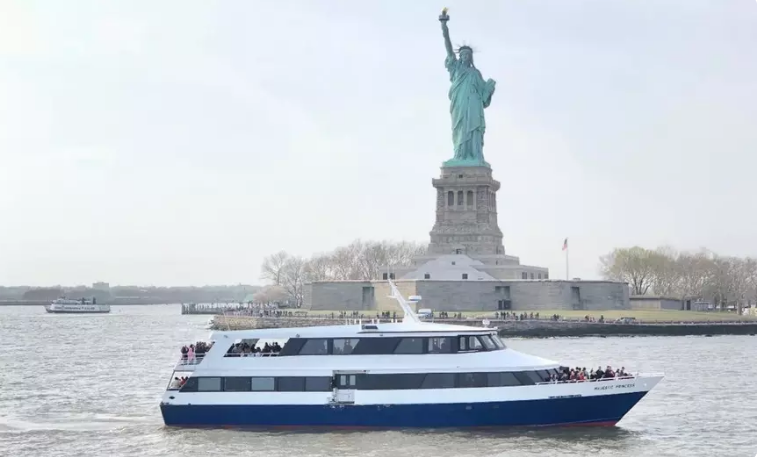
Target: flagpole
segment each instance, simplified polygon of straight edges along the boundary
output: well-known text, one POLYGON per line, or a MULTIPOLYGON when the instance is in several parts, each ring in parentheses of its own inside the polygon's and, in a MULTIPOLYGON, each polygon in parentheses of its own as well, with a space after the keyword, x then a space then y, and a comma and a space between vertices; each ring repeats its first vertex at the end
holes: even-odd
POLYGON ((566 280, 570 280, 569 269, 569 246, 566 245, 565 253, 566 271, 566 280))

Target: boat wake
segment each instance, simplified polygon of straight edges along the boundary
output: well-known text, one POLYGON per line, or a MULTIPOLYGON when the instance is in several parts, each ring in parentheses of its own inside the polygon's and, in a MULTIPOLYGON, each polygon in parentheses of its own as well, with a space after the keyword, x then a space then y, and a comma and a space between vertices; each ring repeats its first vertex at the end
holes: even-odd
POLYGON ((103 414, 96 414, 79 417, 65 417, 57 420, 39 421, 31 421, 12 417, 0 416, 0 433, 9 432, 60 431, 80 431, 84 432, 93 431, 113 430, 136 424, 142 424, 155 422, 155 418, 147 416, 136 417, 122 416, 103 414))

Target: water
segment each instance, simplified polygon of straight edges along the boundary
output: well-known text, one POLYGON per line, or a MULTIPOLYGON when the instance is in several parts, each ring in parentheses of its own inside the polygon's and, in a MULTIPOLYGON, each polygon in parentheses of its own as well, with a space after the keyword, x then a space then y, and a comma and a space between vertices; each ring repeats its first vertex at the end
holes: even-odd
POLYGON ((665 371, 667 376, 616 428, 525 429, 493 431, 396 431, 311 433, 165 429, 157 407, 182 344, 206 337, 208 316, 181 316, 179 305, 114 307, 111 315, 47 315, 41 307, 0 307, 0 446, 0 455, 46 457, 93 455, 132 456, 193 456, 216 455, 273 457, 282 456, 411 456, 415 457, 478 456, 584 456, 599 452, 603 457, 632 456, 753 456, 757 451, 757 399, 755 394, 757 337, 672 337, 509 340, 510 347, 573 365, 594 366, 609 364, 647 371, 665 371))

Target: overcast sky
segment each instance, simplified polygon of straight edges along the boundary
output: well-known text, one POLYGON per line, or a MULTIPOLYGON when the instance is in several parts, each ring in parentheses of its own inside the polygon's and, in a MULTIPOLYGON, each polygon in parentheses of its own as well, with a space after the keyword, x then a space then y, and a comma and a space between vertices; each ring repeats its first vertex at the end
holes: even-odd
POLYGON ((0 284, 81 284, 100 280, 118 284, 191 285, 258 282, 262 257, 282 249, 301 256, 326 251, 357 238, 426 241, 434 220, 435 192, 430 183, 452 151, 443 40, 437 18, 442 5, 450 7, 452 43, 474 45, 476 67, 499 83, 487 116, 485 155, 499 181, 498 212, 507 253, 521 257, 521 263, 549 267, 553 278, 565 277, 564 237, 570 237, 570 276, 598 277, 598 257, 618 246, 708 248, 726 255, 757 255, 757 3, 753 0, 512 0, 248 1, 60 1, 0 0, 0 284))

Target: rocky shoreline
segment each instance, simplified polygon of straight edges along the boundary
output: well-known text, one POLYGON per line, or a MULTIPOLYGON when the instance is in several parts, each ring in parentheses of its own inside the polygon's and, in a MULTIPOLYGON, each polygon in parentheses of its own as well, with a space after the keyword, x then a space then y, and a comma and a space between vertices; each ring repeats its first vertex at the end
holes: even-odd
MULTIPOLYGON (((757 322, 739 322, 727 323, 717 322, 624 324, 606 323, 593 323, 570 321, 526 320, 524 321, 491 321, 490 326, 499 328, 499 334, 506 337, 543 338, 553 337, 640 336, 702 336, 725 335, 757 335, 757 322)), ((318 325, 341 325, 345 323, 345 319, 317 318, 263 318, 247 316, 230 316, 216 315, 209 327, 214 330, 239 330, 290 327, 302 327, 318 325)), ((482 321, 472 319, 444 320, 444 323, 461 325, 480 326, 482 321)))

